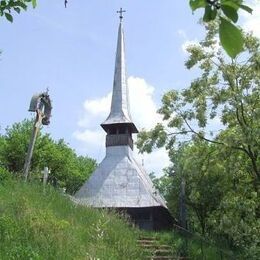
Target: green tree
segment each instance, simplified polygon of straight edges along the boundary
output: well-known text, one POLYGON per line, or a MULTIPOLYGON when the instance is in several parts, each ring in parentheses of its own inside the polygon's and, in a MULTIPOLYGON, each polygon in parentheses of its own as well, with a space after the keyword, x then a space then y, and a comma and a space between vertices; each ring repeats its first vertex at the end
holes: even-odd
POLYGON ((144 131, 139 134, 137 143, 139 150, 151 152, 153 148, 165 146, 173 165, 167 172, 174 174, 167 196, 169 206, 176 216, 178 212, 178 199, 180 191, 180 182, 183 177, 186 181, 186 203, 188 207, 188 221, 194 230, 212 238, 228 242, 230 248, 241 249, 244 258, 251 259, 259 259, 259 253, 257 248, 260 227, 259 216, 259 181, 260 161, 259 157, 260 143, 260 65, 259 40, 249 35, 245 35, 245 48, 242 54, 234 60, 229 61, 217 44, 215 36, 217 32, 217 27, 210 23, 207 27, 207 37, 197 45, 190 46, 187 51, 191 54, 185 65, 189 69, 196 67, 201 71, 200 76, 190 83, 189 87, 180 91, 171 90, 163 96, 162 105, 159 111, 163 116, 164 122, 159 124, 153 129, 149 131, 144 131), (211 133, 213 119, 218 119, 221 123, 218 133, 211 133))
POLYGON ((207 220, 212 212, 216 209, 223 196, 223 188, 225 181, 223 167, 216 159, 217 150, 215 146, 199 139, 188 145, 186 145, 180 150, 181 154, 175 159, 174 168, 176 168, 176 174, 180 175, 179 180, 183 178, 185 179, 186 187, 186 205, 190 207, 197 217, 196 223, 199 223, 199 231, 204 235, 209 232, 207 220))
POLYGON ((248 169, 256 187, 260 180, 260 163, 259 159, 260 141, 260 87, 260 63, 259 40, 250 35, 246 35, 245 49, 241 55, 235 60, 228 61, 221 49, 217 47, 215 36, 217 32, 214 24, 207 25, 207 33, 206 38, 197 45, 192 45, 187 50, 191 54, 185 65, 189 69, 196 67, 201 71, 200 76, 190 83, 189 87, 180 91, 171 90, 164 95, 162 99, 162 106, 159 111, 163 116, 165 124, 158 124, 153 130, 140 133, 137 145, 141 151, 151 151, 151 148, 165 146, 170 152, 175 147, 175 144, 185 139, 197 137, 203 140, 243 152, 250 161, 250 169, 248 169), (210 123, 215 119, 221 120, 222 128, 228 129, 228 132, 223 132, 210 138, 210 123))
MULTIPOLYGON (((90 175, 96 167, 96 161, 88 157, 77 156, 74 150, 69 147, 62 139, 55 141, 51 138, 49 134, 42 134, 39 132, 36 142, 31 164, 31 175, 35 178, 40 178, 41 172, 45 166, 48 166, 51 171, 49 178, 50 182, 65 188, 70 194, 76 191, 90 175)), ((33 124, 33 121, 29 120, 25 120, 20 123, 16 123, 6 129, 6 133, 0 137, 0 158, 2 166, 15 174, 22 174, 26 154, 29 142, 33 124)))
POLYGON ((197 138, 192 142, 181 145, 178 150, 174 152, 171 157, 172 165, 166 171, 166 175, 158 179, 154 178, 153 180, 158 189, 163 192, 168 202, 168 205, 174 216, 179 216, 179 201, 181 181, 184 179, 186 184, 185 199, 186 206, 189 208, 189 225, 191 229, 198 231, 204 235, 210 233, 210 225, 208 224, 208 220, 214 210, 216 210, 223 196, 224 186, 228 183, 227 179, 228 175, 225 174, 224 167, 217 155, 219 153, 216 145, 197 138))
POLYGON ((149 174, 149 176, 152 181, 154 186, 165 199, 167 199, 169 195, 169 193, 172 183, 172 177, 170 173, 169 175, 166 168, 164 174, 164 175, 160 177, 156 177, 154 173, 153 172, 149 174))
MULTIPOLYGON (((22 173, 23 167, 24 165, 25 155, 27 151, 28 145, 30 138, 32 126, 32 121, 26 120, 21 123, 16 123, 11 126, 13 127, 7 127, 6 132, 2 137, 1 154, 2 162, 9 171, 14 172, 18 172, 22 173)), ((32 161, 32 168, 34 168, 35 162, 35 156, 32 161)), ((39 149, 36 145, 35 150, 36 155, 39 149)))
POLYGON ((250 175, 247 170, 247 166, 249 159, 240 151, 229 149, 219 149, 218 145, 197 138, 193 141, 182 145, 176 152, 172 158, 173 165, 168 170, 173 176, 171 179, 171 185, 168 185, 167 199, 169 208, 173 213, 173 215, 178 216, 180 185, 182 179, 185 179, 186 186, 185 195, 185 201, 188 213, 187 218, 189 229, 200 233, 204 236, 217 241, 220 246, 227 245, 231 248, 236 251, 240 250, 244 258, 249 259, 259 259, 259 253, 256 246, 259 242, 258 233, 260 228, 259 213, 259 202, 257 192, 255 192, 250 175))
POLYGON ((31 5, 35 8, 37 4, 37 1, 35 0, 1 0, 0 5, 0 15, 5 17, 8 21, 13 22, 13 12, 19 13, 23 10, 27 10, 28 6, 31 5))

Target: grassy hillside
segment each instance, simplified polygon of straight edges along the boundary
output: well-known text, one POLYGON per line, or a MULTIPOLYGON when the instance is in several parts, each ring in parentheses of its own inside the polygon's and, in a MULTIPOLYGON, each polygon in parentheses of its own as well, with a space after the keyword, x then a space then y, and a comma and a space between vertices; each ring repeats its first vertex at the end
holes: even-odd
POLYGON ((173 230, 170 232, 146 232, 131 228, 124 218, 110 212, 109 214, 103 210, 96 210, 85 207, 77 206, 70 201, 67 197, 51 187, 46 187, 45 192, 42 185, 33 183, 25 183, 21 181, 13 180, 5 181, 0 178, 0 260, 21 259, 45 259, 61 260, 72 259, 95 259, 106 260, 111 259, 115 260, 128 259, 145 259, 144 251, 138 245, 137 241, 139 237, 151 237, 157 240, 159 244, 167 245, 171 247, 172 256, 180 256, 183 251, 192 259, 237 259, 230 251, 222 250, 200 240, 195 237, 184 236, 173 230))
POLYGON ((42 185, 34 184, 27 184, 16 181, 9 181, 0 183, 0 259, 80 259, 143 259, 142 255, 136 243, 138 235, 138 231, 130 228, 123 219, 113 214, 108 214, 104 211, 95 210, 84 207, 76 206, 66 197, 62 195, 57 191, 48 186, 44 193, 42 185))

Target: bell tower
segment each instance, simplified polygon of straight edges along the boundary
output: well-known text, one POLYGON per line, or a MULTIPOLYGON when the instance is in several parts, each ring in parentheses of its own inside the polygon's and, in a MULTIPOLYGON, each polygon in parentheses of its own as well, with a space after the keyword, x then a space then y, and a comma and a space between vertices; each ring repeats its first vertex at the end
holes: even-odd
POLYGON ((113 90, 111 106, 110 113, 108 117, 101 125, 107 134, 106 139, 106 147, 112 146, 116 146, 129 145, 133 150, 133 144, 132 133, 138 133, 137 129, 131 118, 129 106, 129 98, 127 80, 127 76, 125 56, 125 47, 123 27, 122 19, 123 19, 122 13, 124 12, 121 7, 120 12, 120 22, 118 30, 118 37, 117 44, 115 65, 113 86, 113 90))

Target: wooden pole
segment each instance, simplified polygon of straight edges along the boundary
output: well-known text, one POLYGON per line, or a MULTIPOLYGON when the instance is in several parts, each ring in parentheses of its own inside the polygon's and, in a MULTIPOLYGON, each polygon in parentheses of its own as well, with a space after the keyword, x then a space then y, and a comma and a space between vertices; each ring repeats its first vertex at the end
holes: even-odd
POLYGON ((183 176, 182 176, 181 180, 180 189, 180 204, 179 208, 180 212, 180 223, 181 227, 186 231, 184 232, 183 231, 184 239, 184 240, 182 244, 181 252, 181 256, 185 258, 188 256, 188 240, 186 230, 187 230, 187 226, 186 211, 185 193, 185 180, 183 176))
POLYGON ((187 221, 186 210, 185 193, 185 183, 186 185, 184 177, 182 176, 181 182, 180 193, 180 221, 181 227, 184 227, 182 228, 187 229, 187 221))
POLYGON ((34 124, 32 133, 29 145, 24 166, 24 178, 25 182, 28 180, 30 167, 31 160, 35 143, 37 135, 41 125, 42 119, 42 114, 40 110, 38 108, 36 112, 37 113, 36 118, 34 124))

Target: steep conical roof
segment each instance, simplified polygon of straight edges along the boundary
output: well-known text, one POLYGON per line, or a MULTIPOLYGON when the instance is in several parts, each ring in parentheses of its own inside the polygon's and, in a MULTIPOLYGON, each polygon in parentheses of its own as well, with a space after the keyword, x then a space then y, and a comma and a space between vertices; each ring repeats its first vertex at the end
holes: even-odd
POLYGON ((130 124, 133 133, 137 133, 138 131, 132 120, 130 113, 129 104, 129 98, 127 81, 127 77, 125 57, 125 47, 124 38, 123 25, 121 20, 120 22, 118 32, 117 47, 115 65, 114 77, 112 98, 111 107, 110 113, 107 119, 101 125, 106 131, 110 125, 117 124, 130 124))
POLYGON ((75 195, 76 202, 80 204, 103 208, 131 208, 150 207, 161 206, 167 208, 164 200, 153 186, 152 182, 144 170, 136 161, 133 156, 132 151, 129 146, 115 146, 113 147, 107 147, 106 156, 91 176, 90 178, 75 195))

